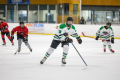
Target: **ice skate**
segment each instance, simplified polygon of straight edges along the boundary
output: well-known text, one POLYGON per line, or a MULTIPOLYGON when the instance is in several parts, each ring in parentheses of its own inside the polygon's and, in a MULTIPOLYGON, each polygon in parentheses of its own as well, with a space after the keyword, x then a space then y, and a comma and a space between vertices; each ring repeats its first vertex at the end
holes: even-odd
POLYGON ((4 46, 6 46, 6 43, 1 44, 4 46))
POLYGON ((66 62, 65 59, 67 58, 62 58, 62 66, 65 66, 66 62))
POLYGON ((110 51, 113 53, 114 53, 114 50, 111 49, 110 51))
POLYGON ((104 52, 106 52, 106 49, 104 49, 104 52))
POLYGON ((44 64, 44 62, 45 62, 47 58, 45 56, 40 62, 40 64, 44 64))
POLYGON ((14 43, 12 43, 12 46, 14 46, 14 43))
POLYGON ((22 49, 18 48, 18 52, 22 51, 20 50, 22 49))
POLYGON ((29 49, 32 53, 32 48, 30 48, 29 49))

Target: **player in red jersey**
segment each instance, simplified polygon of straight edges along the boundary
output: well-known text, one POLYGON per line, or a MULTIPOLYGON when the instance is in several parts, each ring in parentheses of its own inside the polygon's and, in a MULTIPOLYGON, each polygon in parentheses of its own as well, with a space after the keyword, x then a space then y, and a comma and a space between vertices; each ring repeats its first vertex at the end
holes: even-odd
POLYGON ((17 32, 17 36, 18 44, 18 52, 22 51, 21 50, 21 48, 22 40, 25 44, 30 50, 32 53, 32 48, 30 46, 28 42, 28 28, 23 24, 25 23, 21 21, 20 24, 21 25, 14 28, 13 29, 11 32, 11 38, 13 41, 14 37, 14 33, 17 32))
POLYGON ((1 45, 6 45, 5 37, 5 33, 7 37, 11 42, 13 46, 14 44, 12 39, 11 41, 10 33, 8 29, 8 24, 6 22, 5 23, 1 17, 0 20, 0 27, 1 35, 3 42, 4 43, 1 45))

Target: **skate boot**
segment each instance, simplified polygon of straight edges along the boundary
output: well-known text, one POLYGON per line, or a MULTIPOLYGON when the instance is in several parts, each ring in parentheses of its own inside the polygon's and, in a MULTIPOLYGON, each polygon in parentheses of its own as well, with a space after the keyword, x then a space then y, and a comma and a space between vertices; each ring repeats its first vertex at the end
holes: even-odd
POLYGON ((6 46, 6 42, 5 42, 1 45, 6 46))
POLYGON ((113 53, 114 53, 114 50, 111 49, 110 51, 113 53))
POLYGON ((44 62, 45 62, 47 58, 45 56, 40 62, 40 64, 44 64, 44 62))
POLYGON ((18 52, 22 51, 21 50, 21 48, 18 48, 18 52))
POLYGON ((106 52, 106 49, 104 47, 104 52, 106 52))
POLYGON ((65 66, 66 62, 66 58, 62 58, 62 65, 65 66))
POLYGON ((14 46, 14 43, 12 43, 12 46, 14 46))
POLYGON ((32 53, 32 48, 30 48, 29 49, 32 53))

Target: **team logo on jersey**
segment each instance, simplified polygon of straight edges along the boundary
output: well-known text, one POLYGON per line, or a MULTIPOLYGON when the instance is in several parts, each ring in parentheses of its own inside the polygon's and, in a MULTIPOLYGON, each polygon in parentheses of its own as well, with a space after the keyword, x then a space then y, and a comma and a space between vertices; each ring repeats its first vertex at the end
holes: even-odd
POLYGON ((109 33, 105 31, 104 30, 103 34, 106 35, 109 33))
POLYGON ((24 31, 20 31, 20 34, 23 35, 24 33, 24 31))

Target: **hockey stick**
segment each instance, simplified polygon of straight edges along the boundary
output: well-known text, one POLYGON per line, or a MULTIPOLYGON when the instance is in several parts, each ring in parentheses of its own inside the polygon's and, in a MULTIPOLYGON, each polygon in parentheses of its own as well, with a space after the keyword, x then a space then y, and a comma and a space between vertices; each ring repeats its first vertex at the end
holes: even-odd
POLYGON ((86 36, 85 35, 82 31, 82 35, 85 37, 93 38, 96 39, 94 37, 86 36))
MULTIPOLYGON (((88 36, 84 36, 86 35, 82 32, 82 34, 84 37, 88 37, 91 38, 96 39, 96 38, 88 36)), ((108 40, 99 39, 98 40, 106 41, 108 40)), ((110 41, 109 40, 109 42, 110 42, 110 41)))
POLYGON ((80 54, 74 45, 72 41, 71 43, 79 55, 83 61, 86 66, 85 65, 84 70, 86 70, 88 66, 80 54))

